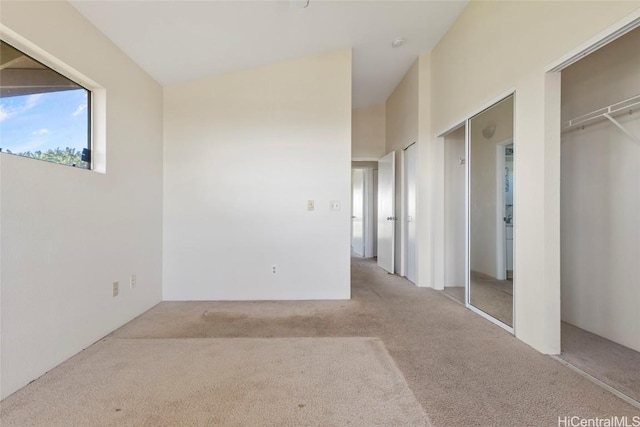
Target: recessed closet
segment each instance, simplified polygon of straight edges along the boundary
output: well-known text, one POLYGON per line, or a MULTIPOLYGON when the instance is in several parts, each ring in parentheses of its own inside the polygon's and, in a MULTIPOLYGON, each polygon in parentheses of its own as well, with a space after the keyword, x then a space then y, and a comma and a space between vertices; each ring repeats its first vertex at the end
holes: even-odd
POLYGON ((635 399, 640 399, 640 252, 640 30, 636 29, 594 52, 562 71, 561 220, 561 251, 562 357, 583 370, 635 399))

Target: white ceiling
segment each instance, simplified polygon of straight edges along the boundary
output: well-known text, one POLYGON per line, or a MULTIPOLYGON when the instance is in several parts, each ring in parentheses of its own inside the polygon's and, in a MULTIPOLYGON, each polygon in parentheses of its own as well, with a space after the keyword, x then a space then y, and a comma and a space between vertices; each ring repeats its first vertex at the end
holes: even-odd
POLYGON ((466 5, 467 1, 343 1, 311 0, 309 6, 303 9, 291 8, 288 1, 94 1, 71 0, 72 5, 162 85, 168 85, 290 59, 353 47, 353 106, 357 108, 385 101, 419 53, 429 51, 446 31, 466 5), (401 48, 391 48, 391 42, 399 36, 407 40, 401 48))

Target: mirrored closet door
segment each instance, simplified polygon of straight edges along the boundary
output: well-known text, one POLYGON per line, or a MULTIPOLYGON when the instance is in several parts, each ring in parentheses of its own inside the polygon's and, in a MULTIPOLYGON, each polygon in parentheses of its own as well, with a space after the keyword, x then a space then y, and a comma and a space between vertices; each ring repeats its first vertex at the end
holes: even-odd
POLYGON ((514 112, 514 96, 511 95, 468 120, 467 129, 468 201, 467 213, 468 235, 467 304, 475 311, 488 316, 513 332, 514 321, 513 298, 514 282, 513 245, 514 205, 514 153, 513 134, 514 112))

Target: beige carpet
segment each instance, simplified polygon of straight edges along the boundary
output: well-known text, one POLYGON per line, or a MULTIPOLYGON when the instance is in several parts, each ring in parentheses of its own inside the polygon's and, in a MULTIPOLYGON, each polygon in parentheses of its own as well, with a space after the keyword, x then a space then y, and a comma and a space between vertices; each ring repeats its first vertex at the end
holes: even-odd
POLYGON ((380 340, 372 338, 243 338, 237 339, 175 339, 141 340, 116 339, 104 340, 91 347, 1 403, 1 426, 88 426, 115 425, 119 426, 194 425, 288 426, 423 426, 428 424, 425 414, 380 340))
MULTIPOLYGON (((352 301, 210 302, 163 302, 113 333, 106 340, 128 339, 205 338, 253 337, 266 338, 301 337, 379 337, 402 373, 413 394, 435 426, 557 426, 560 416, 575 416, 586 418, 640 415, 640 411, 552 358, 541 354, 502 329, 477 315, 438 291, 417 287, 402 278, 388 274, 376 266, 375 261, 352 258, 352 301)), ((45 380, 46 376, 31 384, 35 385, 45 380)))
POLYGON ((352 258, 352 301, 210 302, 164 302, 113 333, 112 338, 248 337, 287 337, 364 336, 379 337, 402 372, 409 386, 435 426, 557 426, 558 416, 573 415, 585 418, 640 415, 640 411, 549 357, 541 354, 497 326, 485 320, 438 291, 416 287, 405 279, 386 273, 371 260, 352 258))
POLYGON ((562 322, 562 352, 559 357, 601 381, 635 400, 640 402, 640 353, 616 343, 567 323, 562 322))

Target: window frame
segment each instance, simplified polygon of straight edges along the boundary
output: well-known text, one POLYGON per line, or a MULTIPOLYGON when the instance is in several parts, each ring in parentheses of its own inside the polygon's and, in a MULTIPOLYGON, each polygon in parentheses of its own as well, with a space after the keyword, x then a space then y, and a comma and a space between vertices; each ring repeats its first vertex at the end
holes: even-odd
MULTIPOLYGON (((88 151, 89 156, 88 167, 81 167, 40 159, 31 159, 45 161, 49 163, 72 167, 76 169, 106 173, 106 92, 105 88, 95 82, 33 43, 9 29, 0 23, 0 40, 29 58, 77 85, 86 91, 87 99, 86 123, 87 129, 85 147, 88 151)), ((0 154, 11 154, 18 157, 31 158, 14 153, 8 153, 3 150, 0 154)))

